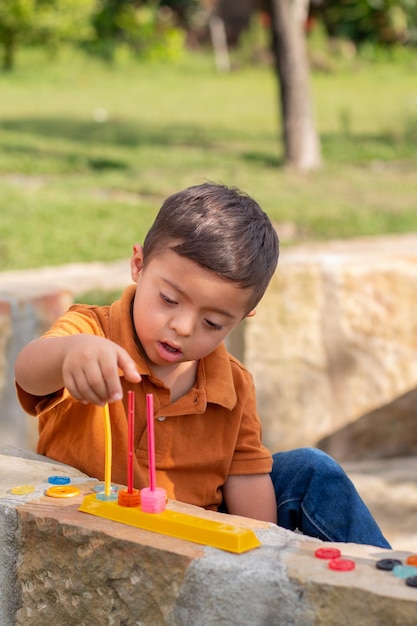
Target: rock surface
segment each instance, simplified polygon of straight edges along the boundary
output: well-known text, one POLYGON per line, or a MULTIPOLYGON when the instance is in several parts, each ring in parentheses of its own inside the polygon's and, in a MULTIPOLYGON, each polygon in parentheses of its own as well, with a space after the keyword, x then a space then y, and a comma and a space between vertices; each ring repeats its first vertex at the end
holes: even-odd
POLYGON ((342 465, 371 511, 391 545, 397 550, 409 550, 417 554, 417 456, 403 457, 343 462, 342 465))
MULTIPOLYGON (((283 250, 279 267, 264 298, 259 305, 256 317, 246 320, 244 362, 253 373, 258 396, 259 411, 263 421, 265 443, 273 451, 308 445, 313 445, 378 408, 385 407, 399 397, 417 387, 417 234, 309 244, 283 250)), ((402 453, 412 453, 408 431, 404 429, 401 443, 397 435, 397 445, 402 447, 402 453)), ((417 405, 409 405, 408 412, 417 418, 417 405)), ((395 414, 391 419, 395 430, 395 414)))
POLYGON ((318 447, 340 460, 353 460, 386 458, 413 455, 417 455, 417 431, 416 427, 417 399, 417 388, 395 399, 386 405, 369 412, 318 442, 318 447))
POLYGON ((417 622, 417 592, 391 573, 375 569, 376 560, 388 557, 404 558, 412 551, 394 552, 351 544, 337 544, 343 557, 354 561, 355 569, 346 573, 329 570, 328 561, 314 557, 315 548, 331 545, 260 522, 211 512, 170 501, 168 506, 195 516, 223 521, 253 529, 262 543, 261 547, 238 555, 128 526, 79 512, 78 508, 85 493, 90 492, 93 485, 88 478, 71 468, 31 457, 24 459, 0 455, 0 459, 9 469, 9 480, 20 483, 28 478, 28 467, 37 490, 45 486, 45 475, 57 472, 71 473, 83 493, 71 499, 50 498, 38 493, 22 496, 18 505, 6 495, 0 498, 0 559, 6 587, 0 587, 0 623, 33 626, 55 623, 67 626, 95 626, 102 623, 111 626, 192 626, 202 624, 206 626, 353 626, 414 626, 417 622))

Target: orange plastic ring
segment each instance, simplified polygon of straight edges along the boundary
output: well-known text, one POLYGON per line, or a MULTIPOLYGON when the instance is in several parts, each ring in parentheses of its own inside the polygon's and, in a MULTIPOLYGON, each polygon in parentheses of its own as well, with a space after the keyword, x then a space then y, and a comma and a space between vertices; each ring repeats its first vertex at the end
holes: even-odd
POLYGON ((406 562, 409 565, 417 565, 417 555, 414 554, 407 557, 406 562))
POLYGON ((45 493, 48 496, 56 498, 68 498, 73 497, 80 494, 80 489, 74 486, 68 485, 61 485, 48 488, 45 493))
POLYGON ((140 504, 140 489, 133 489, 131 493, 126 490, 118 490, 118 502, 119 506, 126 507, 138 507, 140 504))

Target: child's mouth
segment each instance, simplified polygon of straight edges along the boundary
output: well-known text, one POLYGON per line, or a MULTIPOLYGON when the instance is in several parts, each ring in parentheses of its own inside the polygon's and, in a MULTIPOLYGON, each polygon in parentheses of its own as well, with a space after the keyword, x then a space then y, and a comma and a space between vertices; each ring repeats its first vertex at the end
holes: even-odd
POLYGON ((170 352, 174 354, 178 354, 180 351, 176 348, 173 347, 166 343, 162 343, 163 348, 170 352))
POLYGON ((161 357, 166 361, 168 361, 172 363, 177 361, 181 358, 183 354, 181 350, 169 344, 164 342, 159 342, 159 353, 161 357))

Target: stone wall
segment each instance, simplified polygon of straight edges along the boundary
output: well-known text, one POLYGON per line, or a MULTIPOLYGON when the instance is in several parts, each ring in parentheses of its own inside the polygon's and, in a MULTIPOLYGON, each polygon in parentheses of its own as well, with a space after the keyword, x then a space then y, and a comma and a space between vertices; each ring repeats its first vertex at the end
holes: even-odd
MULTIPOLYGON (((397 399, 405 405, 401 397, 417 386, 417 234, 331 242, 301 246, 282 250, 279 268, 255 317, 246 321, 244 362, 253 373, 258 394, 259 411, 263 421, 266 446, 274 451, 308 445, 315 446, 371 411, 384 408, 385 434, 389 438, 389 412, 394 427, 397 399)), ((416 450, 415 436, 412 442, 406 429, 396 435, 396 446, 385 446, 385 455, 410 454, 416 450)), ((409 423, 417 417, 417 407, 409 401, 407 408, 409 423)), ((332 447, 351 457, 352 448, 339 445, 332 447)), ((378 429, 378 413, 375 413, 372 428, 378 429)))
POLYGON ((37 423, 35 419, 26 415, 17 402, 14 383, 14 362, 19 351, 28 342, 38 337, 49 328, 53 321, 67 310, 77 296, 92 290, 110 291, 120 289, 130 282, 129 265, 128 260, 112 263, 72 264, 63 266, 42 268, 26 271, 14 271, 0 273, 0 442, 4 445, 12 445, 34 450, 37 439, 37 423))
POLYGON ((173 501, 169 501, 168 508, 198 517, 251 529, 261 542, 260 547, 237 554, 125 525, 78 511, 84 495, 91 492, 95 483, 73 468, 55 464, 33 454, 19 455, 3 449, 0 453, 0 471, 5 478, 0 486, 0 624, 7 626, 44 626, 49 623, 70 626, 95 626, 102 623, 111 626, 255 626, 414 626, 417 622, 417 590, 406 585, 404 580, 376 568, 377 560, 387 557, 404 559, 409 554, 350 544, 337 544, 343 556, 355 562, 355 569, 347 572, 331 571, 326 560, 316 558, 314 550, 328 544, 258 521, 210 512, 173 501), (77 485, 82 493, 74 498, 57 499, 44 495, 48 477, 57 474, 70 476, 72 485, 77 485), (9 489, 29 482, 35 491, 27 495, 12 495, 9 489))
POLYGON ((2 444, 19 445, 33 449, 37 438, 37 424, 35 420, 24 414, 17 402, 14 383, 14 363, 18 353, 25 344, 41 335, 53 322, 60 315, 73 303, 73 296, 71 292, 61 287, 50 287, 46 284, 33 286, 28 283, 18 289, 13 287, 0 289, 0 440, 2 444))

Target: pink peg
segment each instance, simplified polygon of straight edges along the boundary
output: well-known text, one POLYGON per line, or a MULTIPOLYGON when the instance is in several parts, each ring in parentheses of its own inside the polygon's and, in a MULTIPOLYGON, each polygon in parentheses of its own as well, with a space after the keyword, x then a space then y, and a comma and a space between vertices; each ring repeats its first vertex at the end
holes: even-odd
POLYGON ((154 423, 154 417, 153 394, 146 394, 147 419, 148 437, 148 449, 149 471, 149 477, 150 487, 141 489, 141 508, 144 513, 160 513, 164 511, 166 507, 166 490, 162 488, 156 488, 156 481, 155 454, 154 423))

